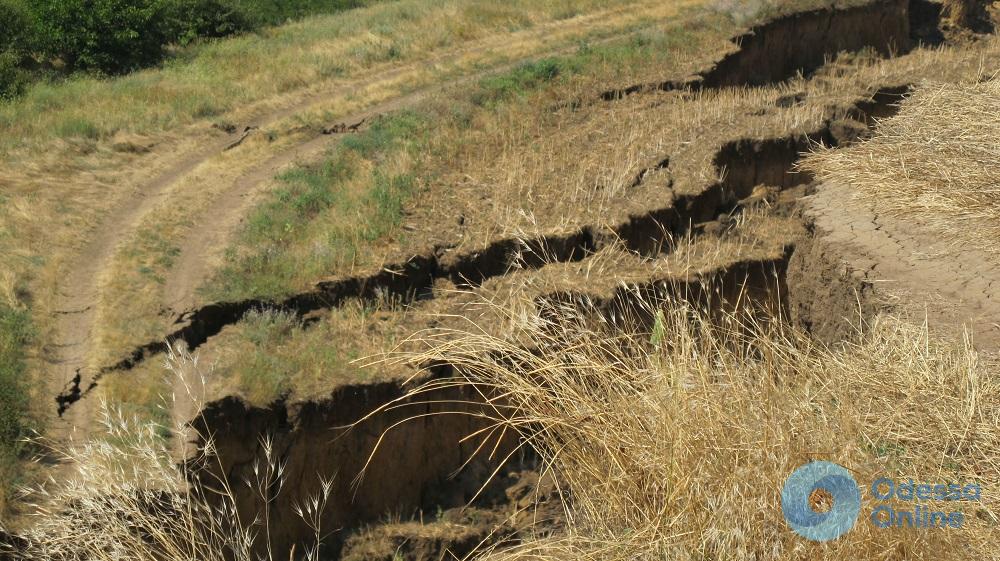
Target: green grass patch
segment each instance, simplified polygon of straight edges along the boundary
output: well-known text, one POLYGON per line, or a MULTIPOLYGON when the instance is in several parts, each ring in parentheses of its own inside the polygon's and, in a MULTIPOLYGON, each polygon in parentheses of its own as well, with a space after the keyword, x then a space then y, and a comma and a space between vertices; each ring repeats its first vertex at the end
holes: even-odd
POLYGON ((294 364, 276 354, 275 350, 285 344, 299 325, 298 319, 289 312, 269 310, 254 310, 245 315, 241 322, 244 337, 252 344, 253 350, 243 356, 238 368, 240 391, 252 401, 256 403, 268 403, 284 395, 289 389, 289 380, 294 373, 294 364))
POLYGON ((29 431, 32 424, 29 413, 28 383, 25 362, 25 349, 33 334, 31 321, 27 310, 17 310, 0 303, 0 496, 0 504, 4 503, 4 499, 12 486, 16 483, 18 477, 17 462, 24 445, 22 440, 29 435, 29 431))
POLYGON ((70 117, 59 123, 56 131, 59 137, 70 139, 79 139, 98 140, 107 133, 89 119, 78 117, 70 117))
POLYGON ((411 111, 377 119, 369 129, 357 135, 345 138, 328 157, 316 165, 296 168, 279 176, 281 186, 269 201, 252 213, 237 247, 228 254, 226 265, 208 294, 217 299, 275 298, 286 295, 300 285, 356 261, 360 248, 385 236, 399 225, 406 202, 415 190, 415 177, 411 173, 388 171, 384 168, 418 146, 427 124, 427 116, 411 111))
POLYGON ((171 243, 156 230, 148 228, 144 228, 138 231, 138 244, 125 251, 127 256, 139 263, 138 269, 139 273, 154 280, 161 285, 165 280, 165 272, 170 269, 181 252, 181 248, 171 243))
POLYGON ((275 310, 258 310, 246 314, 239 324, 239 341, 232 343, 238 350, 232 362, 227 364, 218 373, 221 378, 230 380, 239 393, 255 405, 264 406, 282 398, 303 398, 326 394, 338 384, 369 380, 377 372, 362 367, 352 361, 395 345, 400 322, 404 316, 394 311, 393 304, 386 302, 376 305, 353 302, 332 312, 308 330, 301 329, 301 321, 292 313, 275 310))
POLYGON ((724 24, 716 18, 705 17, 692 20, 687 27, 672 29, 668 32, 651 32, 638 34, 625 41, 595 46, 583 41, 575 53, 563 56, 546 58, 522 64, 507 72, 483 78, 471 98, 474 104, 484 107, 493 107, 530 94, 544 87, 599 68, 614 68, 618 74, 627 75, 638 69, 649 66, 651 62, 687 49, 694 43, 696 35, 709 31, 719 31, 724 24))
POLYGON ((562 57, 560 58, 548 58, 522 64, 509 72, 484 78, 479 82, 479 91, 473 94, 472 99, 476 105, 485 106, 490 106, 507 101, 514 97, 523 95, 555 80, 560 77, 575 74, 583 68, 582 61, 575 57, 562 57))

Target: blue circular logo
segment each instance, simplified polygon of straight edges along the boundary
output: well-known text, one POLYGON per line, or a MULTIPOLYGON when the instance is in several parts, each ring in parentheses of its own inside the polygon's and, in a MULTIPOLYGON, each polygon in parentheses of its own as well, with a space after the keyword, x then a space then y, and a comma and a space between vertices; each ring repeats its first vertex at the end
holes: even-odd
POLYGON ((860 512, 861 504, 860 490, 851 474, 841 466, 827 461, 815 461, 796 469, 787 479, 782 490, 782 510, 787 523, 796 534, 808 539, 821 542, 836 539, 852 529, 860 512), (826 498, 833 501, 829 510, 825 512, 818 512, 812 508, 810 500, 816 491, 825 491, 826 498))

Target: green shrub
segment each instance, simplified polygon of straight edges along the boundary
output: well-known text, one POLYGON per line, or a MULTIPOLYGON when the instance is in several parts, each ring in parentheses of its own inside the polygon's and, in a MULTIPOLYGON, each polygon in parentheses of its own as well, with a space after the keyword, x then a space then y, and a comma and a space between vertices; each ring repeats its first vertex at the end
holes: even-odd
POLYGON ((12 51, 0 51, 0 100, 8 99, 12 99, 22 94, 30 80, 30 75, 20 65, 21 57, 16 53, 12 51))
POLYGON ((171 39, 167 22, 167 5, 156 0, 36 0, 34 8, 39 24, 39 45, 45 55, 62 60, 69 69, 94 69, 109 73, 127 72, 155 62, 162 58, 165 46, 171 39))
POLYGON ((32 12, 22 0, 0 0, 0 50, 0 100, 12 98, 22 94, 31 76, 24 68, 24 63, 35 48, 36 36, 36 21, 32 12))
POLYGON ((23 0, 0 0, 0 31, 0 52, 9 52, 21 55, 31 52, 34 47, 37 26, 33 12, 23 0))
MULTIPOLYGON (((28 435, 28 411, 29 407, 24 358, 24 348, 31 336, 31 325, 27 311, 13 309, 0 303, 0 495, 4 495, 8 490, 15 476, 13 467, 21 451, 22 439, 28 435)), ((0 505, 4 502, 0 496, 0 505)))
POLYGON ((253 27, 250 16, 236 0, 162 0, 166 7, 165 15, 169 38, 181 44, 187 44, 200 37, 221 37, 249 30, 253 27))

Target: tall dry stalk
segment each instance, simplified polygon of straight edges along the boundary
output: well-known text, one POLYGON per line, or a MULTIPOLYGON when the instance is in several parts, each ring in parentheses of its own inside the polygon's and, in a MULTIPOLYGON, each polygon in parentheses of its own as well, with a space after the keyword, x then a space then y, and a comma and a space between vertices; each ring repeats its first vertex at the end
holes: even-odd
MULTIPOLYGON (((265 454, 257 461, 254 480, 237 482, 244 490, 238 490, 227 480, 213 480, 212 489, 193 484, 197 479, 193 470, 217 460, 211 438, 195 455, 178 464, 174 459, 174 450, 162 427, 123 412, 105 403, 100 406, 103 436, 57 451, 75 471, 67 481, 52 481, 26 492, 32 513, 28 530, 20 535, 18 543, 7 546, 7 553, 19 560, 156 561, 285 561, 290 552, 277 551, 271 546, 270 506, 285 483, 283 464, 266 438, 261 444, 265 454), (260 509, 249 518, 236 507, 238 491, 257 495, 260 509)), ((319 523, 332 487, 329 481, 322 481, 320 494, 302 502, 295 510, 314 531, 316 540, 296 557, 312 561, 319 558, 322 533, 319 523)), ((168 354, 166 367, 177 380, 178 392, 194 395, 188 383, 201 377, 196 357, 177 347, 168 354)), ((177 435, 190 427, 172 427, 177 435)))
MULTIPOLYGON (((564 535, 487 553, 491 558, 544 560, 721 559, 988 559, 1000 533, 997 527, 1000 443, 1000 386, 970 346, 930 340, 925 328, 885 318, 865 327, 858 341, 832 351, 774 322, 741 314, 719 318, 681 303, 646 302, 656 320, 651 330, 621 331, 567 306, 557 319, 524 321, 508 339, 473 329, 424 335, 427 352, 402 355, 398 359, 453 364, 462 376, 457 380, 431 382, 424 390, 446 384, 474 384, 490 404, 496 430, 513 430, 540 452, 565 495, 570 530, 564 535), (782 520, 780 492, 784 480, 795 468, 817 458, 848 466, 862 488, 879 477, 980 481, 984 490, 983 502, 966 506, 966 526, 953 531, 877 530, 865 517, 842 539, 820 545, 798 539, 782 520)), ((865 491, 863 513, 872 511, 873 498, 865 491)))

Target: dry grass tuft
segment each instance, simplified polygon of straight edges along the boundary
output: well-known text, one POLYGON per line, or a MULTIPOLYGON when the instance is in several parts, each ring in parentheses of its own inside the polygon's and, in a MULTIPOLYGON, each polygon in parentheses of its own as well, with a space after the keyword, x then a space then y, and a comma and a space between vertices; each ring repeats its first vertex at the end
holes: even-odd
MULTIPOLYGON (((13 546, 16 559, 112 561, 128 560, 267 561, 287 558, 271 547, 271 508, 285 484, 284 466, 266 436, 261 441, 262 456, 255 460, 253 480, 239 482, 241 495, 256 497, 259 508, 249 516, 236 507, 236 492, 229 481, 215 479, 205 486, 189 484, 196 479, 196 471, 217 460, 211 439, 193 455, 178 465, 167 432, 193 430, 184 422, 171 429, 127 414, 110 406, 102 404, 100 423, 104 435, 52 452, 74 470, 68 478, 24 491, 32 514, 29 526, 15 545, 0 543, 0 558, 13 546)), ((322 480, 319 494, 297 504, 296 512, 314 532, 316 540, 297 557, 311 561, 319 558, 322 533, 320 522, 332 486, 330 481, 322 480)), ((166 367, 180 379, 178 385, 192 397, 193 391, 187 383, 201 376, 196 358, 179 349, 169 355, 166 367)))
POLYGON ((731 314, 719 321, 682 303, 646 302, 656 321, 650 331, 621 332, 584 319, 569 307, 560 321, 524 320, 510 337, 498 338, 474 329, 424 336, 429 351, 399 359, 453 363, 463 378, 434 384, 473 383, 489 397, 497 430, 513 430, 540 452, 565 496, 569 527, 567 534, 489 552, 487 558, 509 560, 622 559, 984 559, 997 539, 1000 385, 988 375, 989 367, 967 344, 954 346, 929 339, 926 328, 884 318, 864 327, 859 340, 836 350, 821 347, 776 322, 731 314), (818 545, 796 537, 782 519, 780 493, 785 478, 799 466, 819 458, 849 467, 862 490, 862 514, 852 532, 837 540, 818 545), (947 482, 981 482, 983 501, 957 505, 967 516, 961 530, 876 529, 867 519, 875 505, 867 486, 880 476, 947 482), (530 349, 511 341, 532 340, 530 349))
POLYGON ((1000 168, 997 164, 1000 148, 996 140, 1000 134, 1000 80, 989 79, 980 83, 925 83, 903 102, 899 114, 879 123, 874 139, 846 149, 821 149, 805 160, 804 168, 815 173, 819 180, 851 185, 878 212, 914 221, 927 226, 958 244, 969 243, 995 254, 998 250, 994 241, 1000 234, 1000 168))

